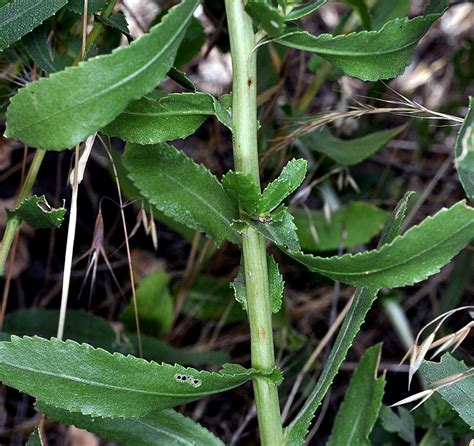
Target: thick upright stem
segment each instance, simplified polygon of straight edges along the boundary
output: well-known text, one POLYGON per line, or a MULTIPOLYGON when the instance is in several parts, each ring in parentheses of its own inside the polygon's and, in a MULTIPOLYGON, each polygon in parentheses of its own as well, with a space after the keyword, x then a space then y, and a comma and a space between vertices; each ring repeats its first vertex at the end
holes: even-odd
MULTIPOLYGON (((233 128, 234 160, 236 170, 251 175, 260 188, 257 142, 256 64, 255 43, 252 21, 245 11, 243 0, 225 0, 232 55, 233 75, 233 128)), ((271 371, 275 366, 271 312, 268 287, 267 260, 264 239, 253 228, 248 228, 242 235, 243 247, 243 255, 247 293, 247 305, 251 336, 251 354, 253 367, 263 371, 271 371)), ((256 378, 254 382, 254 387, 261 441, 262 445, 277 446, 283 444, 283 436, 277 387, 265 378, 256 378)))

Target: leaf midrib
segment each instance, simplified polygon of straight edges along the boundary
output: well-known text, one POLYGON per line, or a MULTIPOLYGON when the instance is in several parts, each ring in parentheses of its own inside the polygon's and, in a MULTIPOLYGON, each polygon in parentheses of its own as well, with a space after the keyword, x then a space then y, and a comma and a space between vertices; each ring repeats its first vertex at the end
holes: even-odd
MULTIPOLYGON (((92 101, 97 99, 110 92, 133 80, 144 71, 145 71, 158 60, 171 45, 175 43, 175 39, 168 39, 168 40, 158 53, 144 65, 140 69, 135 71, 124 79, 122 79, 104 90, 81 101, 75 103, 65 108, 61 109, 38 120, 30 122, 28 126, 20 127, 16 131, 23 131, 26 129, 33 127, 61 114, 65 113, 74 108, 79 107, 92 101)), ((192 10, 185 20, 183 20, 181 25, 178 27, 179 31, 174 33, 173 36, 179 35, 187 25, 189 16, 192 15, 194 10, 192 10)), ((114 56, 114 51, 111 54, 104 56, 102 60, 114 56)), ((72 73, 81 67, 72 67, 70 72, 72 73)), ((131 48, 133 44, 132 45, 125 48, 131 48)), ((56 74, 60 75, 61 71, 56 74)), ((130 101, 134 99, 131 97, 130 101)))
MULTIPOLYGON (((65 374, 59 374, 45 370, 39 370, 31 367, 21 366, 5 362, 1 363, 0 368, 4 365, 16 369, 29 372, 71 381, 100 388, 110 389, 121 392, 140 394, 159 397, 186 398, 190 397, 193 398, 197 397, 196 399, 218 392, 223 392, 235 388, 238 384, 227 385, 215 390, 212 390, 207 392, 185 393, 175 393, 155 392, 147 390, 125 387, 121 387, 110 384, 88 380, 86 379, 65 374)), ((249 378, 249 376, 245 376, 245 378, 249 378)), ((237 374, 232 377, 235 378, 237 374)))
POLYGON ((181 112, 172 111, 154 112, 149 113, 145 112, 135 112, 126 110, 120 114, 123 115, 130 115, 148 117, 162 117, 175 116, 178 118, 181 116, 207 116, 215 114, 209 111, 201 110, 179 111, 181 112))
MULTIPOLYGON (((339 353, 344 346, 344 342, 348 332, 354 327, 348 324, 346 327, 342 326, 341 330, 345 328, 345 330, 339 333, 336 339, 337 344, 334 345, 329 358, 328 361, 332 361, 331 367, 323 369, 322 373, 317 382, 315 388, 310 394, 301 410, 287 428, 289 432, 297 428, 296 427, 306 422, 305 421, 309 415, 311 420, 314 415, 314 410, 312 406, 317 402, 317 406, 320 406, 322 397, 319 394, 321 389, 325 387, 325 382, 332 371, 337 362, 337 357, 339 353)), ((353 317, 359 310, 358 306, 361 302, 361 298, 353 301, 350 312, 345 317, 353 317), (355 308, 352 310, 352 306, 355 308)), ((363 296, 363 293, 372 291, 376 295, 380 288, 368 287, 359 287, 360 292, 359 296, 363 296)), ((334 379, 334 375, 331 380, 331 383, 334 379)), ((338 368, 336 372, 337 375, 338 368)), ((351 346, 353 341, 352 339, 351 346)))

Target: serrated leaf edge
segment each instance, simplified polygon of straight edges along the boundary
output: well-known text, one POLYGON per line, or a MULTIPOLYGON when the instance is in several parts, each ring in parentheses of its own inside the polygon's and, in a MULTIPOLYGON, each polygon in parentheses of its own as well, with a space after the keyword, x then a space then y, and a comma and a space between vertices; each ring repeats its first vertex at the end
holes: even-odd
MULTIPOLYGON (((372 250, 361 252, 355 254, 349 253, 342 256, 324 257, 315 256, 301 252, 292 252, 283 247, 282 249, 299 262, 304 264, 304 262, 293 256, 296 254, 300 254, 307 258, 312 258, 320 260, 331 260, 336 261, 345 259, 358 260, 365 257, 378 255, 386 251, 390 250, 393 245, 413 232, 418 230, 426 222, 435 220, 438 216, 450 210, 463 207, 468 210, 474 212, 474 208, 466 205, 466 200, 462 200, 449 208, 444 207, 435 214, 427 217, 419 224, 411 227, 405 234, 397 236, 392 242, 385 244, 379 248, 372 250)), ((404 282, 404 286, 409 286, 424 280, 431 275, 438 273, 442 267, 436 267, 428 270, 427 274, 415 274, 413 281, 404 282)), ((370 271, 344 272, 344 276, 358 276, 365 275, 369 276, 372 273, 378 273, 392 269, 394 266, 386 266, 386 267, 370 271)), ((314 270, 324 275, 332 276, 342 273, 328 269, 318 267, 314 270)), ((473 221, 467 223, 454 232, 449 235, 448 239, 460 232, 473 223, 473 221)), ((405 264, 417 258, 421 254, 417 254, 398 263, 397 266, 405 264)), ((436 249, 437 245, 431 245, 430 250, 436 249)), ((456 254, 447 259, 450 261, 456 254)))

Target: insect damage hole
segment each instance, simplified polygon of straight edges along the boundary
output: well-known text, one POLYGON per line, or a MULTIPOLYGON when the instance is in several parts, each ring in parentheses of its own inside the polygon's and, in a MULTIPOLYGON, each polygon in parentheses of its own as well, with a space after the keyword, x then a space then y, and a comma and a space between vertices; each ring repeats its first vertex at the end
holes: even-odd
POLYGON ((174 377, 177 382, 181 382, 189 384, 196 388, 201 386, 202 382, 200 379, 196 378, 193 375, 177 374, 174 377))

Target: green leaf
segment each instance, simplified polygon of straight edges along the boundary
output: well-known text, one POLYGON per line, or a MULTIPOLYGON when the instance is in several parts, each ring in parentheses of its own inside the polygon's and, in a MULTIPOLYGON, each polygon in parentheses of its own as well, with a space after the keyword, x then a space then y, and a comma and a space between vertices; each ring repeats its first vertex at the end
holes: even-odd
POLYGON ((194 229, 198 229, 205 233, 219 244, 225 239, 238 244, 239 236, 231 227, 232 221, 238 217, 238 209, 216 178, 204 166, 197 164, 182 152, 162 142, 161 144, 144 146, 133 144, 128 144, 124 157, 124 164, 128 171, 130 177, 142 195, 146 197, 151 203, 165 214, 182 224, 194 229))
POLYGON ((224 446, 221 441, 201 425, 173 410, 167 409, 137 418, 95 418, 78 413, 59 409, 41 402, 37 402, 36 407, 37 411, 45 414, 47 418, 61 423, 78 427, 94 433, 106 440, 128 446, 224 446))
MULTIPOLYGON (((269 255, 267 257, 267 266, 269 290, 270 306, 273 313, 278 313, 282 306, 283 301, 284 285, 283 277, 279 271, 278 265, 273 256, 269 255)), ((231 284, 234 291, 234 296, 237 302, 241 304, 243 309, 247 311, 247 295, 245 281, 245 274, 244 265, 242 264, 237 276, 231 284)))
POLYGON ((50 51, 48 44, 47 35, 48 29, 44 26, 40 26, 32 32, 23 37, 22 41, 27 51, 34 63, 47 73, 53 73, 59 70, 56 63, 52 57, 50 51))
POLYGON ((436 273, 466 246, 467 246, 474 236, 474 209, 467 206, 462 200, 448 209, 444 208, 432 217, 428 217, 420 224, 411 228, 404 235, 396 237, 392 242, 377 249, 353 255, 349 254, 338 257, 318 257, 302 253, 288 253, 291 257, 303 264, 310 270, 351 285, 394 288, 413 284, 419 282, 436 273))
POLYGON ((253 220, 248 223, 267 239, 279 246, 283 246, 291 253, 296 253, 300 251, 300 247, 296 231, 296 227, 293 220, 293 216, 288 211, 286 207, 282 206, 271 215, 271 221, 265 221, 253 220))
POLYGON ((374 426, 381 406, 385 383, 385 374, 377 378, 382 345, 378 344, 366 351, 352 377, 345 395, 344 400, 338 410, 331 434, 326 446, 361 445, 370 445, 368 437, 374 426))
POLYGON ((271 309, 273 313, 278 313, 282 306, 283 301, 284 287, 285 283, 279 269, 278 265, 273 256, 269 255, 267 258, 268 273, 269 289, 269 293, 271 309))
MULTIPOLYGON (((442 398, 451 405, 465 422, 469 425, 471 429, 474 429, 474 376, 471 371, 471 375, 461 380, 442 388, 438 391, 442 398)), ((462 373, 466 373, 470 369, 463 362, 458 360, 448 353, 442 356, 440 363, 425 361, 420 368, 421 375, 427 380, 429 385, 448 377, 462 373)))
POLYGON ((158 99, 146 97, 130 103, 124 111, 113 121, 101 130, 109 136, 117 136, 126 141, 141 144, 153 144, 178 139, 182 139, 194 133, 208 117, 215 114, 214 107, 214 99, 211 95, 204 93, 175 93, 166 95, 158 99))
POLYGON ((241 305, 243 310, 247 311, 247 296, 245 280, 245 272, 243 263, 241 261, 241 265, 238 273, 234 280, 230 285, 234 292, 234 296, 236 301, 241 305))
POLYGON ((175 66, 179 67, 188 63, 198 55, 206 40, 206 35, 203 26, 199 20, 193 17, 188 28, 181 44, 178 50, 175 61, 175 66))
POLYGON ((294 21, 313 13, 327 2, 327 0, 310 0, 303 5, 296 7, 289 12, 285 17, 285 21, 294 21))
POLYGON ((461 306, 462 299, 464 295, 471 283, 471 278, 474 257, 474 253, 470 250, 466 249, 455 259, 451 273, 447 281, 447 286, 444 290, 441 297, 438 302, 438 314, 442 314, 447 312, 454 308, 461 306))
POLYGON ((393 19, 398 18, 403 18, 409 14, 410 6, 410 0, 398 0, 393 2, 381 1, 376 2, 374 6, 371 11, 373 26, 373 28, 377 30, 381 28, 385 23, 393 19))
POLYGON ((470 96, 468 111, 463 124, 460 129, 457 138, 455 146, 455 164, 458 176, 464 189, 469 201, 474 202, 474 98, 470 96))
POLYGON ((233 293, 227 281, 220 280, 214 277, 205 275, 200 275, 196 280, 192 289, 190 290, 183 308, 183 312, 187 315, 203 320, 214 320, 223 323, 232 323, 246 321, 247 317, 241 306, 237 304, 233 297, 233 293))
POLYGON ((227 193, 234 199, 240 208, 251 216, 256 214, 260 198, 260 192, 258 187, 250 174, 246 174, 239 172, 229 171, 222 179, 222 184, 227 193))
POLYGON ((60 9, 67 4, 67 0, 15 0, 0 8, 0 52, 5 49, 38 26, 42 24, 47 19, 52 16, 60 9))
POLYGON ((232 124, 232 95, 231 93, 225 94, 221 96, 217 100, 214 100, 214 110, 216 118, 225 126, 230 130, 233 131, 232 124))
MULTIPOLYGON (((234 364, 225 365, 220 372, 199 371, 178 365, 159 364, 116 353, 112 354, 100 349, 95 349, 86 344, 78 344, 72 340, 64 342, 54 338, 49 341, 45 339, 12 336, 12 342, 0 342, 0 379, 4 384, 15 388, 34 397, 47 404, 53 405, 59 408, 88 415, 110 417, 139 417, 154 411, 173 407, 239 386, 260 373, 234 364)), ((268 379, 274 379, 274 371, 268 379)))
POLYGON ((258 0, 248 0, 245 4, 245 10, 252 18, 255 24, 264 30, 269 36, 273 37, 282 34, 285 28, 284 18, 277 9, 268 3, 258 0))
MULTIPOLYGON (((141 335, 141 341, 144 359, 160 363, 163 362, 171 364, 175 363, 195 367, 207 364, 220 366, 229 361, 229 354, 224 351, 193 351, 186 348, 175 348, 163 341, 146 335, 141 335)), ((138 354, 138 339, 136 335, 128 332, 125 336, 131 343, 134 348, 134 352, 138 354)))
MULTIPOLYGON (((64 334, 64 338, 74 340, 80 343, 85 343, 111 351, 115 350, 117 346, 117 335, 108 322, 99 317, 81 310, 75 310, 69 309, 67 313, 64 334)), ((22 309, 6 315, 2 330, 10 334, 21 336, 25 335, 30 336, 37 335, 44 338, 50 338, 56 336, 59 317, 59 310, 35 309, 22 309)))
POLYGON ((8 218, 16 217, 26 222, 35 229, 59 228, 64 220, 64 217, 67 211, 64 207, 58 208, 51 208, 44 195, 38 196, 34 195, 25 199, 14 209, 7 210, 8 218))
POLYGON ((150 32, 126 47, 117 48, 110 54, 93 58, 33 83, 19 90, 18 94, 12 98, 7 111, 7 135, 35 147, 56 150, 73 147, 110 122, 123 111, 130 101, 141 97, 155 87, 163 78, 171 67, 178 47, 198 2, 197 0, 184 0, 179 4, 172 8, 159 24, 153 27, 150 32))
POLYGON ((427 32, 430 27, 444 12, 448 6, 448 0, 434 0, 425 11, 425 15, 411 19, 395 19, 388 22, 378 31, 365 31, 336 36, 329 34, 324 34, 316 36, 296 28, 277 38, 276 41, 282 45, 316 53, 323 57, 346 74, 365 80, 375 81, 381 79, 387 79, 395 77, 403 72, 406 66, 410 63, 412 52, 422 36, 427 32))
MULTIPOLYGON (((101 11, 105 4, 107 0, 88 0, 88 14, 93 14, 101 11)), ((68 0, 68 9, 78 14, 83 14, 84 10, 84 0, 68 0)))
POLYGON ((26 446, 44 446, 44 444, 42 440, 41 435, 39 428, 35 428, 35 429, 31 435, 30 435, 26 444, 26 446))
POLYGON ((411 445, 417 446, 415 435, 415 424, 412 416, 409 411, 402 407, 398 407, 398 415, 390 408, 383 405, 380 411, 380 419, 383 429, 388 432, 395 433, 402 439, 411 445))
POLYGON ((301 141, 310 149, 327 156, 342 165, 351 166, 359 163, 379 151, 391 140, 401 133, 407 126, 401 126, 393 129, 376 132, 366 135, 362 137, 345 140, 335 137, 326 129, 301 136, 301 141))
MULTIPOLYGON (((149 275, 140 282, 136 290, 136 296, 138 311, 138 315, 140 322, 140 327, 143 333, 158 337, 164 336, 172 326, 174 306, 172 297, 168 289, 170 278, 164 271, 157 271, 149 275)), ((135 314, 133 302, 131 300, 128 305, 120 314, 120 319, 131 332, 136 328, 135 321, 135 314)))
MULTIPOLYGON (((357 334, 358 333, 367 313, 377 297, 378 288, 361 287, 356 290, 353 302, 345 318, 319 378, 315 386, 308 397, 303 407, 286 429, 286 439, 285 444, 293 446, 302 445, 312 419, 316 411, 327 392, 357 334)), ((399 202, 393 212, 390 219, 386 224, 379 243, 379 247, 384 243, 390 243, 398 234, 394 233, 394 228, 400 228, 405 218, 410 194, 408 192, 399 202)))
MULTIPOLYGON (((134 185, 128 176, 128 172, 123 163, 122 156, 116 150, 112 150, 111 152, 117 172, 120 183, 120 186, 123 193, 131 202, 136 203, 137 207, 141 206, 142 202, 145 210, 152 210, 154 218, 182 236, 187 241, 192 242, 194 235, 194 231, 186 226, 179 224, 159 210, 153 207, 134 185)), ((112 168, 111 170, 111 175, 114 175, 112 168)))
POLYGON ((95 16, 95 20, 111 28, 116 29, 126 36, 129 42, 133 41, 133 37, 130 32, 128 23, 125 16, 122 12, 119 12, 106 17, 96 14, 95 16))
POLYGON ((402 226, 408 209, 411 198, 416 194, 412 191, 407 191, 397 205, 395 209, 392 213, 391 217, 386 223, 383 230, 378 246, 379 247, 392 242, 400 235, 402 226))
POLYGON ((379 234, 388 217, 387 213, 379 208, 368 203, 352 201, 347 206, 332 213, 329 222, 322 211, 306 211, 303 209, 296 209, 291 212, 294 217, 301 248, 305 250, 324 251, 337 250, 342 246, 345 248, 353 248, 369 242, 374 237, 379 234))
POLYGON ((299 187, 304 180, 307 168, 307 161, 302 159, 293 159, 288 162, 282 170, 278 178, 269 184, 264 190, 260 199, 258 210, 262 213, 268 213, 275 209, 282 201, 299 187))
MULTIPOLYGON (((64 337, 82 343, 86 343, 112 352, 117 351, 134 354, 138 354, 138 343, 136 335, 132 334, 119 335, 106 320, 93 314, 80 310, 69 309, 67 313, 64 337)), ((174 364, 178 363, 190 366, 199 366, 204 364, 221 365, 229 360, 229 355, 223 351, 194 351, 184 348, 175 348, 165 342, 142 334, 141 339, 144 359, 174 364)), ((34 309, 22 309, 6 315, 4 321, 3 330, 9 334, 4 336, 1 340, 11 340, 9 335, 28 336, 36 335, 45 338, 50 338, 56 336, 59 317, 59 310, 34 309)), ((228 288, 226 286, 228 298, 231 298, 228 288)))
POLYGON ((360 19, 360 21, 363 27, 368 30, 371 30, 372 26, 372 19, 367 6, 364 0, 344 0, 344 2, 350 5, 357 13, 360 19))
POLYGON ((173 67, 168 71, 167 76, 179 85, 189 90, 196 91, 197 87, 186 73, 174 67, 173 67))

